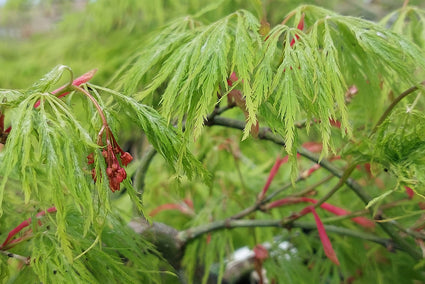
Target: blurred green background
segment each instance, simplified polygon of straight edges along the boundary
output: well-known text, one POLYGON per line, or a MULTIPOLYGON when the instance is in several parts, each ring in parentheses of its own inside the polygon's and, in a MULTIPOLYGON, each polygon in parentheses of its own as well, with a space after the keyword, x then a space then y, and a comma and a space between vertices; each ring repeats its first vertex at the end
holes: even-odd
MULTIPOLYGON (((312 0, 308 1, 278 0, 244 0, 209 1, 205 0, 129 0, 123 1, 97 0, 0 0, 0 88, 18 89, 27 87, 58 64, 64 64, 72 67, 76 76, 94 68, 100 69, 92 82, 105 85, 115 72, 119 68, 142 48, 144 40, 154 31, 175 18, 190 14, 195 14, 209 5, 216 5, 217 8, 208 13, 208 19, 213 21, 235 10, 245 8, 260 16, 262 12, 258 8, 261 3, 267 12, 267 18, 272 26, 280 22, 289 11, 302 4, 313 4, 337 11, 345 15, 359 16, 371 20, 378 21, 391 11, 402 7, 405 1, 375 0, 351 0, 347 1, 329 0, 312 0)), ((418 5, 424 7, 425 3, 419 0, 411 0, 408 5, 418 5)))

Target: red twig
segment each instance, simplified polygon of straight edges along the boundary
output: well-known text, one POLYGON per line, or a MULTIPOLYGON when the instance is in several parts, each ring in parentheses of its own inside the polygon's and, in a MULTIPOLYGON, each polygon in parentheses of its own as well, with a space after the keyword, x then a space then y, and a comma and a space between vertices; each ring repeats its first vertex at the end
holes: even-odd
MULTIPOLYGON (((6 239, 0 247, 0 251, 1 250, 9 244, 17 243, 17 240, 21 239, 12 240, 13 237, 23 229, 31 224, 32 220, 33 219, 29 218, 10 231, 6 239)), ((47 213, 52 213, 57 211, 56 208, 57 207, 52 207, 50 208, 49 208, 45 211, 39 212, 36 216, 36 218, 39 218, 43 216, 47 213)), ((41 223, 39 220, 38 224, 41 225, 41 223)))
MULTIPOLYGON (((304 197, 297 197, 295 198, 285 198, 269 203, 266 207, 267 210, 277 207, 290 204, 303 203, 311 203, 316 204, 318 201, 315 199, 304 197)), ((332 205, 328 203, 324 203, 319 206, 325 210, 339 216, 343 216, 351 214, 351 212, 339 207, 332 205)), ((367 218, 361 217, 355 217, 350 219, 365 228, 370 228, 375 227, 375 223, 367 218)))
POLYGON ((193 206, 192 208, 190 204, 188 204, 185 199, 185 202, 179 203, 169 203, 163 204, 157 207, 149 213, 149 216, 153 217, 159 213, 166 210, 177 210, 186 215, 192 216, 195 214, 193 210, 193 206))

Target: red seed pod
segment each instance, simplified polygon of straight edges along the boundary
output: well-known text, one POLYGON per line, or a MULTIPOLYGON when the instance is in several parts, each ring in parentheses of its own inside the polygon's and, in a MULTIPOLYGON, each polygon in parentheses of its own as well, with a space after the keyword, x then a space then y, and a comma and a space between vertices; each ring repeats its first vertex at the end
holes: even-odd
POLYGON ((109 181, 109 185, 112 192, 119 191, 120 189, 120 182, 115 178, 110 178, 109 181))
POLYGON ((108 167, 106 170, 106 172, 108 176, 109 177, 113 177, 114 173, 113 169, 108 167))
POLYGON ((118 170, 120 167, 120 166, 117 160, 115 158, 115 160, 112 164, 111 166, 114 171, 118 170))
POLYGON ((125 170, 123 168, 119 168, 117 171, 117 172, 116 176, 118 181, 121 182, 125 179, 126 179, 127 175, 125 170))
POLYGON ((124 166, 127 166, 133 159, 133 158, 129 152, 125 152, 121 154, 121 161, 124 166))
POLYGON ((116 147, 113 147, 113 152, 116 154, 121 154, 122 149, 121 151, 120 148, 118 146, 114 146, 116 147))
MULTIPOLYGON (((127 173, 121 166, 121 164, 125 166, 133 160, 133 158, 130 153, 123 151, 118 144, 112 132, 109 127, 106 126, 102 129, 106 131, 106 147, 102 151, 102 155, 104 158, 107 166, 106 168, 106 172, 109 182, 109 186, 112 192, 119 191, 120 189, 120 183, 124 181, 127 177, 127 173), (116 156, 119 155, 121 159, 121 163, 120 163, 116 156)), ((103 139, 104 131, 100 131, 98 138, 98 143, 100 146, 104 146, 102 141, 103 139)), ((92 156, 88 157, 89 162, 91 161, 91 157, 92 156)))
POLYGON ((88 163, 89 165, 94 163, 94 157, 93 153, 90 153, 87 157, 88 163))

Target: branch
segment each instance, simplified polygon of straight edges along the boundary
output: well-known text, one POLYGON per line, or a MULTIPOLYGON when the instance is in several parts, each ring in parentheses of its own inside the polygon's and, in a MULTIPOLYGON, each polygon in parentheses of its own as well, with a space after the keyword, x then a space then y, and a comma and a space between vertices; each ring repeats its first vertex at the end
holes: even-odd
MULTIPOLYGON (((389 249, 394 248, 399 250, 403 250, 403 248, 394 243, 391 239, 381 238, 376 236, 372 234, 351 230, 344 228, 332 225, 324 225, 327 232, 330 232, 344 236, 348 236, 369 241, 377 243, 382 245, 389 249)), ((296 221, 291 224, 292 227, 300 228, 304 229, 317 230, 317 227, 315 223, 300 222, 296 221)))
POLYGON ((235 107, 236 105, 237 104, 233 103, 220 108, 218 104, 217 103, 213 111, 205 120, 205 125, 208 125, 208 122, 213 120, 214 117, 218 116, 223 113, 235 107))
MULTIPOLYGON (((268 194, 262 199, 256 201, 255 204, 249 207, 230 217, 227 219, 234 219, 232 220, 240 219, 258 210, 263 211, 262 206, 273 199, 274 197, 283 192, 294 185, 291 181, 273 192, 268 194)), ((313 190, 318 186, 328 181, 334 177, 333 175, 329 175, 329 176, 322 180, 310 186, 304 190, 300 192, 296 193, 290 196, 301 196, 313 190)), ((295 184, 306 179, 305 177, 300 176, 295 180, 295 184)))
MULTIPOLYGON (((324 159, 320 160, 318 155, 311 152, 304 148, 301 147, 297 149, 297 153, 318 164, 327 170, 335 176, 341 178, 343 177, 343 172, 338 169, 328 161, 324 159)), ((213 117, 208 125, 216 125, 228 127, 241 130, 244 130, 246 124, 242 121, 228 118, 220 117, 213 117)), ((258 137, 263 140, 267 140, 279 145, 285 146, 284 139, 272 133, 270 129, 262 127, 259 131, 258 137)), ((365 192, 361 186, 356 183, 352 178, 346 178, 345 183, 367 204, 372 198, 365 192)))
POLYGON ((8 252, 9 251, 0 250, 0 254, 1 253, 11 258, 14 258, 19 260, 23 262, 27 265, 31 264, 30 263, 30 257, 27 257, 20 255, 8 252))
POLYGON ((150 147, 144 154, 141 159, 141 163, 139 167, 138 167, 134 176, 134 186, 138 192, 143 194, 144 191, 146 174, 153 159, 157 152, 154 147, 150 147))
POLYGON ((71 85, 70 88, 72 90, 78 91, 88 97, 95 107, 102 121, 103 125, 104 128, 108 127, 108 124, 106 118, 102 109, 99 104, 93 96, 88 92, 82 88, 78 86, 74 85, 71 85))
POLYGON ((147 220, 143 218, 139 218, 139 219, 131 221, 128 225, 137 233, 143 236, 143 238, 154 244, 156 248, 169 263, 178 271, 181 267, 181 261, 183 256, 184 250, 184 244, 178 237, 178 231, 172 227, 161 223, 155 222, 150 224, 147 220))
MULTIPOLYGON (((341 178, 343 177, 343 172, 338 169, 328 161, 324 159, 320 160, 319 156, 301 147, 297 149, 297 153, 318 164, 327 170, 335 176, 341 178)), ((227 118, 217 116, 212 118, 207 125, 212 126, 216 125, 228 127, 241 130, 244 130, 245 124, 243 121, 227 118)), ((259 131, 258 138, 270 141, 278 145, 285 146, 283 138, 272 133, 270 129, 262 127, 259 131)), ((371 197, 365 192, 361 186, 356 183, 352 178, 348 178, 345 182, 349 187, 353 189, 360 198, 366 203, 370 201, 371 197)))
MULTIPOLYGON (((394 230, 391 224, 387 223, 377 222, 381 227, 394 241, 396 243, 413 258, 418 260, 422 259, 422 255, 419 250, 417 250, 413 247, 394 230)), ((301 147, 296 150, 299 154, 316 163, 317 163, 335 176, 341 178, 343 177, 344 173, 338 169, 328 161, 324 159, 320 160, 318 156, 304 148, 301 147)), ((218 125, 241 130, 244 130, 246 124, 242 121, 217 116, 212 118, 207 125, 211 126, 218 125)), ((368 204, 371 198, 356 181, 351 178, 347 178, 345 182, 365 204, 368 204)), ((259 129, 258 138, 270 141, 278 145, 285 146, 283 138, 273 134, 269 128, 263 128, 265 127, 259 129)), ((417 87, 409 88, 410 92, 406 91, 402 95, 406 96, 410 93, 417 89, 417 87)), ((401 97, 398 101, 404 97, 398 96, 401 97)))
MULTIPOLYGON (((226 220, 222 221, 219 221, 182 231, 177 234, 177 239, 183 243, 187 244, 189 242, 206 233, 227 229, 255 227, 272 227, 285 228, 289 226, 285 221, 279 220, 226 220)), ((326 231, 345 236, 348 236, 381 244, 387 248, 395 248, 400 250, 404 250, 403 248, 393 243, 391 239, 387 239, 378 237, 369 233, 359 232, 331 225, 324 225, 326 231)), ((317 228, 316 223, 301 222, 295 221, 290 223, 290 228, 299 228, 311 230, 316 230, 317 228)))

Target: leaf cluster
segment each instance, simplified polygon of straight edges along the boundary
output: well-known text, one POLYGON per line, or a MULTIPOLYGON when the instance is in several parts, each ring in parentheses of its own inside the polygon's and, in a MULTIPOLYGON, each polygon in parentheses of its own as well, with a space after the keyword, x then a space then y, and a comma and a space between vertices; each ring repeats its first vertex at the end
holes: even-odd
POLYGON ((365 142, 369 150, 364 149, 362 154, 357 156, 379 165, 376 169, 384 170, 390 173, 396 177, 398 186, 407 186, 412 188, 420 193, 424 193, 424 179, 425 161, 424 157, 425 145, 425 140, 422 134, 424 130, 425 117, 421 112, 415 111, 405 112, 407 111, 397 111, 388 118, 379 128, 379 129, 370 142, 365 142))
MULTIPOLYGON (((85 222, 84 217, 80 212, 69 209, 67 217, 69 224, 68 237, 70 245, 77 254, 70 259, 66 256, 56 236, 57 224, 52 215, 41 219, 42 227, 33 226, 34 234, 31 242, 21 246, 15 251, 24 255, 31 255, 31 267, 25 267, 19 273, 7 267, 3 272, 9 272, 16 282, 25 282, 37 280, 47 283, 58 282, 114 283, 119 282, 131 282, 135 279, 139 279, 145 283, 160 283, 160 266, 167 267, 152 245, 141 238, 116 215, 110 214, 101 225, 101 233, 91 229, 85 233, 81 224, 85 222)), ((1 265, 5 264, 5 258, 1 258, 1 265)))
MULTIPOLYGON (((96 271, 108 271, 109 263, 99 261, 108 257, 111 263, 116 263, 116 259, 101 250, 96 257, 85 264, 74 262, 75 252, 79 252, 82 247, 89 247, 88 240, 82 237, 89 235, 99 239, 104 234, 108 234, 104 226, 112 226, 107 219, 112 210, 110 202, 108 182, 106 178, 106 166, 97 135, 101 125, 98 114, 88 98, 77 100, 83 94, 72 92, 66 101, 49 92, 69 69, 65 66, 58 66, 31 87, 22 91, 2 91, 3 101, 1 108, 10 119, 11 129, 5 146, 0 155, 0 170, 2 178, 0 185, 0 208, 2 208, 4 197, 7 204, 11 202, 12 192, 17 188, 24 193, 25 203, 34 202, 37 208, 45 209, 54 205, 57 210, 56 218, 51 218, 55 225, 51 235, 40 234, 35 238, 32 256, 35 260, 34 272, 46 282, 55 279, 74 281, 68 277, 96 277, 86 281, 93 282, 100 277, 96 271), (89 153, 95 153, 94 168, 97 174, 96 182, 93 181, 86 158, 89 153), (82 107, 88 112, 79 118, 75 114, 75 107, 82 107), (103 265, 99 268, 87 268, 86 265, 103 265), (73 214, 77 214, 79 220, 74 220, 73 214), (52 252, 46 257, 46 250, 52 252), (73 101, 78 105, 74 106, 69 101, 73 101), (53 266, 58 266, 53 274, 53 266), (75 272, 68 274, 71 269, 75 272), (79 227, 77 231, 73 226, 79 227)), ((133 99, 111 90, 93 85, 85 86, 91 91, 105 111, 107 117, 114 129, 118 126, 114 119, 114 113, 120 112, 120 117, 134 122, 145 134, 156 149, 165 159, 169 165, 181 174, 186 173, 191 177, 197 175, 208 181, 209 177, 203 167, 187 149, 183 137, 169 125, 153 108, 138 103, 133 99)), ((140 207, 141 199, 127 179, 124 184, 133 200, 140 207)), ((121 276, 126 273, 120 269, 112 279, 130 279, 137 276, 121 276)), ((144 273, 142 268, 137 268, 132 274, 144 273)), ((115 224, 113 230, 119 232, 118 227, 123 225, 115 224)), ((131 259, 140 256, 132 254, 131 259)), ((130 248, 131 253, 135 252, 135 248, 130 248)), ((136 241, 132 246, 139 246, 136 241)), ((147 247, 142 244, 139 249, 147 247)), ((115 240, 118 244, 124 242, 115 240)))
MULTIPOLYGON (((204 129, 206 119, 236 91, 242 94, 242 106, 235 107, 224 115, 246 119, 244 138, 253 133, 257 122, 282 136, 293 161, 301 140, 314 139, 323 141, 323 157, 338 142, 350 144, 363 140, 347 151, 356 163, 372 162, 390 171, 397 179, 397 185, 410 186, 420 193, 425 179, 424 116, 420 111, 396 111, 379 127, 375 135, 365 137, 391 96, 409 85, 417 85, 417 77, 425 66, 422 50, 403 36, 366 20, 343 16, 315 6, 301 6, 287 14, 282 23, 275 25, 268 31, 263 19, 246 10, 238 10, 218 20, 212 16, 214 4, 195 15, 175 20, 145 41, 112 80, 123 93, 93 84, 82 85, 99 104, 113 133, 119 137, 124 127, 131 127, 132 134, 142 132, 174 173, 202 179, 196 183, 181 178, 177 191, 171 186, 162 160, 155 159, 147 176, 145 202, 147 210, 168 202, 189 207, 189 214, 178 216, 174 212, 163 212, 157 220, 169 222, 177 229, 186 229, 228 218, 254 203, 272 164, 271 158, 283 154, 280 146, 253 139, 240 140, 240 133, 229 130, 204 129), (302 118, 308 131, 301 132, 294 126, 302 118), (358 91, 354 99, 347 95, 347 89, 354 85, 358 91), (341 122, 341 129, 333 130, 330 120, 341 122), (304 29, 295 28, 303 19, 304 29), (190 151, 197 152, 203 164, 190 151)), ((164 265, 152 245, 137 236, 114 213, 118 210, 109 194, 107 171, 98 134, 103 122, 89 99, 74 91, 63 100, 51 92, 70 68, 58 66, 30 88, 21 91, 0 90, 0 108, 13 128, 0 155, 0 209, 5 204, 0 228, 12 228, 20 216, 16 212, 36 211, 55 205, 59 213, 43 217, 41 226, 34 220, 31 225, 34 235, 32 241, 16 247, 16 253, 33 256, 32 268, 16 272, 17 281, 26 282, 36 278, 43 282, 112 282, 157 281, 149 267, 158 272, 164 265), (94 164, 88 166, 86 156, 94 153, 94 164), (90 171, 93 167, 98 179, 94 182, 90 171), (26 204, 20 199, 23 191, 26 204), (40 107, 33 107, 40 100, 40 107)), ((279 241, 288 241, 298 248, 294 254, 276 249, 266 264, 267 270, 280 281, 296 282, 308 276, 323 282, 339 282, 340 275, 347 279, 356 273, 353 267, 362 269, 366 279, 372 279, 376 270, 385 271, 378 260, 389 259, 418 279, 423 277, 412 269, 413 260, 400 259, 375 245, 365 245, 342 236, 331 236, 342 265, 338 269, 325 260, 316 231, 307 228, 283 233, 281 228, 258 228, 260 227, 214 233, 197 238, 186 246, 183 267, 189 283, 201 278, 205 284, 211 273, 223 278, 225 260, 237 246, 252 246, 279 236, 279 241), (373 264, 365 268, 364 259, 373 264), (289 266, 282 274, 281 266, 289 266)), ((291 172, 282 165, 281 175, 277 176, 269 191, 284 188, 289 195, 320 180, 324 175, 314 176, 306 182, 287 184, 291 172)), ((284 207, 268 212, 250 212, 257 221, 279 220, 305 207, 284 207)), ((108 21, 94 23, 101 33, 124 27, 134 28, 132 19, 117 22, 109 8, 108 21)), ((362 208, 352 192, 340 191, 331 203, 351 209, 362 208)), ((142 210, 140 188, 133 188, 129 177, 123 184, 134 203, 142 210)), ((117 8, 123 13, 128 12, 133 19, 138 12, 128 10, 131 5, 124 3, 117 8)), ((0 257, 0 277, 6 277, 6 259, 0 257)), ((328 183, 309 193, 323 196, 328 189, 328 183)), ((308 169, 313 162, 300 159, 298 169, 308 169)), ((348 219, 338 221, 358 232, 358 228, 348 219)), ((381 189, 367 183, 366 187, 373 195, 381 189)), ((150 8, 161 12, 158 2, 152 2, 150 8)), ((390 274, 378 276, 388 281, 390 274)), ((104 9, 95 11, 98 19, 104 9)), ((326 217, 326 213, 320 212, 326 224, 326 217)), ((377 237, 384 233, 376 229, 377 237)))
POLYGON ((402 34, 406 36, 413 42, 423 49, 425 46, 425 34, 424 30, 425 26, 425 12, 424 10, 414 6, 407 6, 396 10, 384 17, 379 23, 389 29, 397 33, 402 34))
POLYGON ((341 135, 351 135, 351 126, 345 101, 348 87, 354 84, 360 90, 355 108, 359 105, 375 105, 382 101, 383 93, 379 87, 382 83, 397 91, 400 80, 409 84, 416 84, 416 79, 412 74, 416 69, 425 67, 421 50, 402 37, 366 20, 342 16, 316 6, 302 6, 288 14, 284 24, 275 25, 266 36, 260 34, 260 21, 248 11, 241 10, 210 24, 205 24, 195 18, 187 17, 174 22, 147 43, 131 64, 118 85, 127 92, 139 91, 134 98, 144 100, 153 95, 160 96, 161 112, 169 121, 177 120, 180 126, 184 125, 193 138, 199 137, 205 119, 216 103, 221 101, 233 89, 239 89, 243 94, 248 115, 244 138, 248 135, 252 126, 259 120, 284 137, 288 152, 293 154, 298 143, 294 124, 297 119, 307 116, 308 124, 316 121, 324 146, 324 155, 332 144, 330 137, 331 128, 330 119, 341 120, 341 135), (303 13, 306 27, 303 32, 290 26, 288 21, 292 19, 295 25, 300 20, 303 13), (231 88, 226 81, 234 71, 239 80, 231 88), (289 43, 296 37, 300 37, 293 45, 289 43))

